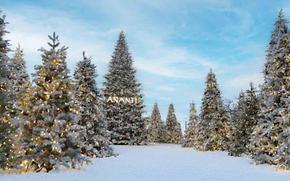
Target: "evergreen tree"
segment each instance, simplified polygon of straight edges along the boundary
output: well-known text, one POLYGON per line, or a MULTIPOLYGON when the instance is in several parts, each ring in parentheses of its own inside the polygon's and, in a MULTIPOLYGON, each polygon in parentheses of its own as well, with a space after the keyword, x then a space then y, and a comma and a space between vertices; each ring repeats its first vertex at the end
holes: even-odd
POLYGON ((11 59, 10 72, 10 80, 12 81, 12 85, 11 85, 13 93, 12 96, 12 100, 14 104, 20 97, 22 93, 24 93, 28 83, 29 83, 29 76, 26 70, 26 67, 23 55, 23 51, 20 47, 20 45, 19 44, 15 51, 14 57, 11 59))
POLYGON ((148 130, 148 141, 151 142, 160 143, 165 142, 165 126, 163 122, 162 121, 158 106, 157 102, 156 104, 155 102, 154 107, 151 116, 150 120, 150 124, 148 130))
POLYGON ((198 135, 199 133, 198 129, 199 119, 198 120, 197 112, 195 108, 195 104, 193 103, 191 103, 190 106, 190 112, 189 121, 185 131, 184 140, 183 146, 186 147, 193 147, 197 149, 199 148, 200 143, 198 139, 198 135))
POLYGON ((170 104, 169 107, 166 122, 166 143, 171 143, 180 144, 181 142, 182 137, 181 126, 179 122, 178 122, 176 117, 174 108, 173 104, 170 104))
POLYGON ((8 97, 8 93, 9 83, 8 78, 9 80, 9 58, 7 54, 10 50, 8 46, 9 46, 9 41, 5 39, 5 35, 9 32, 6 31, 6 25, 8 24, 5 19, 6 16, 1 14, 3 13, 0 10, 0 81, 1 79, 0 84, 0 116, 2 117, 6 110, 6 105, 8 101, 7 99, 8 97))
POLYGON ((109 146, 110 143, 108 137, 104 116, 102 110, 102 104, 99 93, 97 89, 95 78, 97 77, 96 70, 96 65, 92 64, 90 58, 85 57, 85 54, 83 54, 83 60, 78 63, 74 75, 76 82, 76 98, 80 104, 80 124, 86 128, 86 135, 84 135, 83 142, 85 143, 85 147, 81 149, 86 154, 91 157, 104 157, 112 155, 112 150, 109 146))
POLYGON ((219 150, 228 150, 230 128, 229 121, 229 116, 223 103, 216 79, 215 75, 211 69, 207 76, 206 87, 202 101, 201 113, 200 117, 201 121, 199 128, 200 133, 199 138, 203 143, 202 150, 212 150, 210 151, 219 150))
POLYGON ((62 165, 75 168, 84 162, 85 158, 81 153, 81 148, 83 147, 83 143, 81 137, 84 133, 84 128, 78 124, 79 119, 78 114, 78 106, 74 98, 73 91, 73 85, 68 75, 69 71, 66 64, 66 53, 67 47, 58 48, 60 44, 58 38, 54 32, 53 36, 49 36, 50 41, 48 44, 50 48, 49 50, 42 48, 42 60, 43 64, 39 66, 35 66, 36 72, 33 81, 35 85, 31 90, 29 99, 24 99, 25 103, 22 109, 23 129, 21 139, 21 145, 23 152, 23 157, 20 166, 25 171, 31 171, 29 170, 40 171, 43 169, 49 171, 62 165))
MULTIPOLYGON (((279 125, 275 125, 278 127, 278 130, 282 129, 283 131, 279 132, 279 137, 278 135, 279 141, 279 145, 277 150, 277 154, 276 158, 277 164, 281 165, 281 167, 290 170, 290 118, 289 110, 290 94, 290 89, 289 85, 290 79, 290 54, 289 52, 287 58, 286 56, 286 61, 283 66, 282 70, 280 70, 280 73, 284 76, 283 81, 283 85, 280 90, 281 95, 282 93, 281 99, 282 105, 280 111, 281 118, 279 118, 279 125), (287 103, 288 105, 288 110, 287 107, 287 103)), ((290 32, 288 36, 288 42, 290 39, 290 32)), ((288 44, 288 49, 289 51, 290 47, 288 44)))
POLYGON ((144 144, 146 140, 146 132, 144 119, 142 119, 143 107, 144 109, 140 85, 136 79, 136 71, 133 67, 133 61, 131 56, 128 51, 128 47, 126 42, 124 33, 121 32, 118 39, 116 47, 109 65, 109 71, 105 78, 104 88, 103 92, 105 99, 104 111, 110 133, 110 137, 113 144, 124 144, 135 145, 144 144))
POLYGON ((9 66, 10 60, 7 54, 10 50, 9 48, 9 44, 8 40, 5 39, 5 35, 9 32, 6 31, 6 27, 7 23, 5 19, 5 15, 2 15, 2 13, 0 10, 0 168, 6 168, 9 166, 8 163, 9 154, 12 150, 11 149, 12 141, 11 136, 14 131, 14 126, 11 122, 10 117, 8 110, 9 110, 11 106, 9 105, 11 96, 10 95, 11 87, 11 83, 9 78, 10 74, 9 66))
POLYGON ((22 100, 26 99, 22 96, 27 96, 26 89, 29 89, 31 85, 29 81, 29 77, 26 68, 25 62, 23 56, 23 52, 18 44, 18 46, 15 51, 15 53, 9 65, 10 67, 10 72, 9 77, 11 90, 10 91, 9 106, 7 111, 9 114, 8 120, 12 123, 13 127, 13 131, 11 133, 11 141, 13 142, 9 156, 7 160, 9 167, 16 168, 19 166, 19 162, 22 156, 21 151, 21 145, 18 143, 21 138, 21 124, 19 115, 21 115, 22 110, 21 108, 23 103, 22 100))
POLYGON ((257 124, 258 115, 259 107, 259 101, 256 95, 255 90, 255 89, 252 83, 250 85, 250 89, 246 90, 246 92, 241 92, 239 97, 238 102, 234 110, 233 116, 232 127, 231 140, 231 144, 229 150, 229 154, 235 156, 239 156, 244 153, 249 153, 249 149, 248 149, 250 142, 250 137, 252 133, 254 128, 257 124))
POLYGON ((284 17, 282 10, 281 10, 276 20, 267 52, 266 61, 264 69, 264 81, 261 92, 261 109, 259 116, 258 124, 253 133, 251 148, 253 152, 253 156, 257 164, 258 163, 266 163, 283 165, 285 167, 289 169, 290 167, 289 134, 289 56, 288 58, 290 49, 289 44, 289 35, 287 21, 284 17))

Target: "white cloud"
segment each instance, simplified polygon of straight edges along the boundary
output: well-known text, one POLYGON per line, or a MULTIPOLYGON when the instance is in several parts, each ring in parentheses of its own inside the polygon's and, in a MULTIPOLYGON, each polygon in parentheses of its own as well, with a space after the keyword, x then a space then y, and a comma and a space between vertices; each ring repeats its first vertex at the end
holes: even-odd
MULTIPOLYGON (((97 63, 102 64, 107 63, 110 59, 114 43, 111 39, 116 39, 120 29, 115 28, 102 32, 95 31, 93 26, 72 18, 67 14, 51 10, 47 10, 39 9, 35 7, 27 6, 20 11, 17 9, 8 9, 6 12, 10 21, 9 29, 11 32, 8 36, 14 46, 20 43, 23 48, 30 67, 41 62, 38 50, 41 46, 46 46, 47 39, 47 35, 55 31, 60 33, 60 39, 63 44, 69 45, 68 58, 69 62, 74 65, 81 57, 83 49, 87 52, 87 54, 92 56, 97 63)), ((140 69, 161 76, 191 79, 193 79, 201 77, 200 69, 194 68, 186 69, 188 68, 177 65, 179 64, 195 64, 196 68, 200 66, 206 69, 214 65, 205 58, 191 53, 181 48, 168 46, 159 34, 154 36, 145 31, 145 32, 132 33, 133 35, 134 42, 138 42, 139 46, 143 48, 146 51, 140 55, 132 55, 135 57, 137 69, 140 69)))
POLYGON ((250 81, 251 82, 253 82, 255 86, 257 86, 262 83, 263 79, 263 75, 260 73, 246 73, 248 74, 239 75, 235 77, 229 79, 226 82, 225 86, 229 89, 234 88, 232 89, 239 90, 245 90, 249 88, 250 81))
MULTIPOLYGON (((54 31, 60 32, 62 42, 70 46, 68 54, 69 61, 73 64, 81 58, 81 54, 83 50, 87 51, 87 54, 93 56, 94 60, 99 64, 104 64, 109 61, 112 51, 116 37, 121 28, 114 27, 105 31, 95 31, 99 28, 89 24, 70 16, 69 14, 51 10, 39 9, 35 7, 28 6, 23 8, 10 10, 7 11, 8 17, 11 24, 11 33, 9 36, 15 46, 19 42, 23 47, 28 57, 34 57, 30 65, 39 63, 39 54, 36 50, 45 44, 47 40, 47 35, 54 31)), ((98 5, 98 9, 103 7, 102 11, 111 16, 117 16, 121 23, 125 25, 123 29, 128 29, 129 38, 127 39, 135 44, 129 44, 131 48, 137 69, 161 76, 188 79, 201 79, 210 68, 221 69, 221 66, 208 58, 185 49, 186 48, 172 46, 166 40, 169 32, 157 30, 157 32, 151 33, 149 28, 137 31, 131 30, 132 26, 138 25, 138 20, 146 18, 145 14, 141 12, 138 3, 130 6, 134 6, 133 10, 129 13, 126 8, 123 8, 124 5, 118 3, 107 8, 107 3, 103 2, 97 4, 92 1, 84 1, 93 7, 98 5)), ((230 7, 229 1, 206 1, 205 4, 218 5, 218 8, 230 7)), ((160 7, 156 4, 149 3, 150 6, 160 7)), ((241 26, 250 26, 247 22, 241 26)), ((247 17, 245 21, 249 21, 247 17)))
POLYGON ((47 47, 47 42, 48 40, 47 35, 55 32, 60 35, 61 45, 69 46, 68 55, 68 64, 71 69, 75 63, 81 59, 83 51, 86 51, 88 56, 93 56, 93 61, 98 64, 102 64, 107 63, 110 58, 112 43, 103 39, 108 36, 116 35, 116 30, 109 29, 107 32, 100 32, 92 31, 93 27, 81 21, 74 19, 67 14, 56 11, 50 10, 39 9, 36 7, 30 7, 20 8, 23 10, 15 9, 10 9, 6 10, 7 18, 10 23, 8 27, 9 33, 7 38, 11 40, 11 44, 15 47, 19 42, 24 50, 25 58, 27 61, 30 68, 36 64, 40 64, 40 54, 37 50, 42 47, 47 47))
MULTIPOLYGON (((183 112, 179 113, 183 118, 188 113, 184 111, 188 107, 187 103, 194 99, 198 104, 202 96, 204 79, 209 69, 213 68, 217 74, 227 98, 241 89, 245 89, 252 80, 256 84, 261 82, 261 65, 264 47, 254 42, 246 45, 237 43, 252 36, 257 32, 252 31, 253 17, 247 12, 233 7, 231 2, 227 0, 187 1, 183 4, 178 1, 169 1, 164 9, 164 1, 139 1, 135 3, 128 1, 102 1, 87 0, 78 2, 86 5, 86 10, 95 12, 108 22, 89 21, 64 12, 31 6, 9 8, 4 10, 10 23, 8 27, 11 32, 8 37, 13 45, 21 44, 24 49, 26 59, 31 70, 34 64, 40 64, 40 53, 36 50, 47 44, 47 35, 55 31, 60 34, 61 43, 69 46, 68 55, 68 65, 73 71, 75 63, 81 59, 82 51, 86 51, 88 56, 92 56, 94 62, 101 68, 100 73, 101 77, 105 72, 105 68, 111 56, 118 33, 121 29, 125 30, 130 50, 135 61, 134 65, 142 75, 140 80, 146 89, 145 96, 151 99, 156 98, 160 99, 164 105, 172 101, 176 101, 183 112), (236 16, 237 23, 232 23, 219 27, 217 34, 212 34, 208 37, 204 30, 196 35, 207 40, 222 39, 228 42, 235 42, 234 46, 225 48, 231 49, 231 54, 225 54, 221 57, 210 56, 206 51, 195 51, 169 41, 171 36, 175 36, 179 27, 166 18, 168 12, 172 16, 180 16, 181 23, 186 28, 188 22, 182 20, 184 14, 193 11, 198 15, 203 10, 222 13, 228 12, 230 16, 236 16), (241 56, 253 54, 252 60, 232 61, 237 55, 241 56), (192 82, 196 83, 193 87, 187 86, 192 82), (181 84, 170 83, 173 79, 181 84), (158 15, 163 15, 164 19, 158 19, 158 15), (143 72, 150 75, 144 77, 143 72), (187 7, 194 7, 192 10, 187 7)), ((183 37, 191 38, 192 34, 188 35, 181 33, 183 37)))

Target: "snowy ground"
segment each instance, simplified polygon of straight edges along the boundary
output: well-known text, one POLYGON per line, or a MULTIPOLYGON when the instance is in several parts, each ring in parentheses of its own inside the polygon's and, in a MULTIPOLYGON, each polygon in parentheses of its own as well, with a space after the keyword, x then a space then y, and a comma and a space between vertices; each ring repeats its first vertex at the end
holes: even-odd
POLYGON ((264 165, 256 165, 252 164, 250 159, 244 158, 229 157, 223 152, 197 152, 188 148, 182 148, 178 145, 168 145, 139 146, 115 146, 115 151, 121 155, 117 157, 93 160, 93 164, 86 167, 80 170, 73 170, 57 171, 49 173, 40 173, 21 175, 0 175, 0 181, 87 181, 169 181, 256 181, 260 180, 267 181, 290 181, 290 172, 284 172, 278 171, 275 167, 264 165))

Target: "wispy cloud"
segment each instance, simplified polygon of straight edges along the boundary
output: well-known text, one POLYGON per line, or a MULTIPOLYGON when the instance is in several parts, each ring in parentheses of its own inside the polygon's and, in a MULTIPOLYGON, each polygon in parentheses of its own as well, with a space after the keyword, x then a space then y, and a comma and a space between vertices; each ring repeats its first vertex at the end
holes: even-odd
POLYGON ((109 41, 103 37, 116 35, 119 30, 109 30, 106 32, 100 32, 94 31, 92 26, 81 21, 75 20, 68 14, 52 10, 40 9, 36 7, 27 6, 24 8, 10 9, 6 10, 9 20, 9 32, 8 37, 11 41, 12 45, 16 46, 19 43, 23 48, 25 53, 25 57, 28 63, 29 68, 33 67, 33 65, 42 63, 39 54, 41 53, 36 50, 42 47, 47 47, 46 43, 48 40, 47 35, 51 34, 55 32, 60 35, 60 40, 63 45, 69 46, 68 57, 70 68, 74 66, 76 62, 81 59, 82 51, 86 51, 90 55, 97 58, 93 60, 97 63, 107 63, 110 58, 111 49, 112 49, 111 41, 109 41))
POLYGON ((160 101, 163 117, 167 110, 167 104, 171 102, 176 104, 177 113, 183 123, 187 116, 189 103, 194 99, 199 108, 204 86, 204 80, 209 69, 213 68, 217 74, 219 83, 225 98, 234 99, 240 89, 246 89, 251 81, 257 85, 262 82, 262 73, 265 50, 272 26, 276 11, 283 4, 285 13, 289 18, 290 6, 289 2, 273 3, 270 9, 268 3, 254 3, 248 0, 242 2, 229 0, 186 0, 181 2, 176 0, 163 0, 149 1, 143 0, 134 2, 127 0, 122 1, 106 0, 97 1, 93 0, 60 1, 54 0, 46 2, 46 7, 38 2, 25 4, 7 3, 4 8, 9 24, 8 29, 11 33, 7 36, 15 47, 19 42, 24 49, 29 71, 33 73, 33 65, 42 63, 37 49, 46 45, 48 35, 55 31, 59 34, 62 43, 69 46, 68 55, 69 68, 73 70, 76 62, 80 60, 84 49, 93 59, 94 63, 98 65, 99 76, 97 81, 102 82, 120 29, 125 30, 129 47, 134 59, 134 65, 138 71, 138 78, 142 84, 143 91, 148 113, 155 100, 160 101))

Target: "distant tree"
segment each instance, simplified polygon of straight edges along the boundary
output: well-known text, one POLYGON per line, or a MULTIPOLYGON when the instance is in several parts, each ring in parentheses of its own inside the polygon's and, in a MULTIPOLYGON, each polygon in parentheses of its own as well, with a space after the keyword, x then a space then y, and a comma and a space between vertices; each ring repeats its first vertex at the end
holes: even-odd
POLYGON ((199 132, 198 129, 199 119, 197 115, 197 112, 195 108, 195 104, 193 103, 191 103, 190 106, 190 112, 189 121, 185 131, 183 147, 193 147, 198 149, 200 144, 198 137, 199 132))
POLYGON ((289 144, 290 146, 289 117, 289 75, 290 77, 289 68, 289 54, 290 50, 289 43, 289 33, 286 19, 284 17, 282 10, 281 10, 276 20, 274 28, 268 48, 264 70, 264 82, 261 89, 261 110, 259 114, 258 124, 253 133, 251 145, 252 155, 256 162, 257 163, 262 163, 277 164, 289 169, 290 169, 290 151, 289 144))
POLYGON ((138 145, 146 143, 146 131, 144 119, 142 119, 143 108, 144 108, 140 85, 136 78, 136 71, 133 67, 133 61, 131 56, 129 53, 127 44, 125 38, 124 32, 122 31, 119 36, 116 47, 109 65, 109 72, 106 74, 105 79, 103 94, 105 98, 104 111, 110 133, 111 142, 114 144, 119 144, 138 145), (108 99, 112 97, 122 99, 126 99, 135 100, 133 103, 115 102, 108 101, 108 99))
POLYGON ((229 154, 233 156, 239 156, 244 153, 246 154, 250 152, 248 148, 250 143, 250 138, 254 128, 257 124, 258 115, 259 107, 259 101, 257 97, 255 89, 252 83, 250 85, 250 89, 246 90, 246 92, 241 92, 239 97, 238 102, 234 110, 233 117, 232 126, 233 126, 231 134, 231 142, 229 150, 229 154))
POLYGON ((169 107, 166 122, 166 143, 171 143, 180 144, 181 142, 182 137, 181 126, 179 122, 178 122, 176 117, 174 108, 173 104, 170 104, 169 107))
POLYGON ((229 119, 229 115, 227 112, 222 100, 220 91, 217 84, 216 78, 214 74, 211 69, 207 76, 206 87, 202 101, 201 113, 200 116, 201 122, 199 125, 199 129, 200 133, 199 138, 203 143, 203 150, 208 150, 212 151, 219 150, 228 150, 229 139, 230 127, 229 119))
POLYGON ((155 102, 154 107, 151 116, 150 120, 150 124, 148 130, 148 141, 151 142, 160 143, 165 142, 165 126, 163 122, 162 121, 158 106, 157 102, 156 104, 155 102))
POLYGON ((78 100, 80 105, 80 125, 84 126, 86 130, 86 133, 83 138, 84 146, 82 149, 82 152, 91 157, 104 157, 112 155, 112 148, 109 147, 109 143, 110 144, 106 127, 105 120, 102 110, 103 105, 101 100, 100 95, 97 89, 95 78, 97 77, 96 70, 96 66, 91 63, 91 59, 86 57, 84 53, 82 61, 78 62, 74 75, 76 82, 76 100, 78 100))

